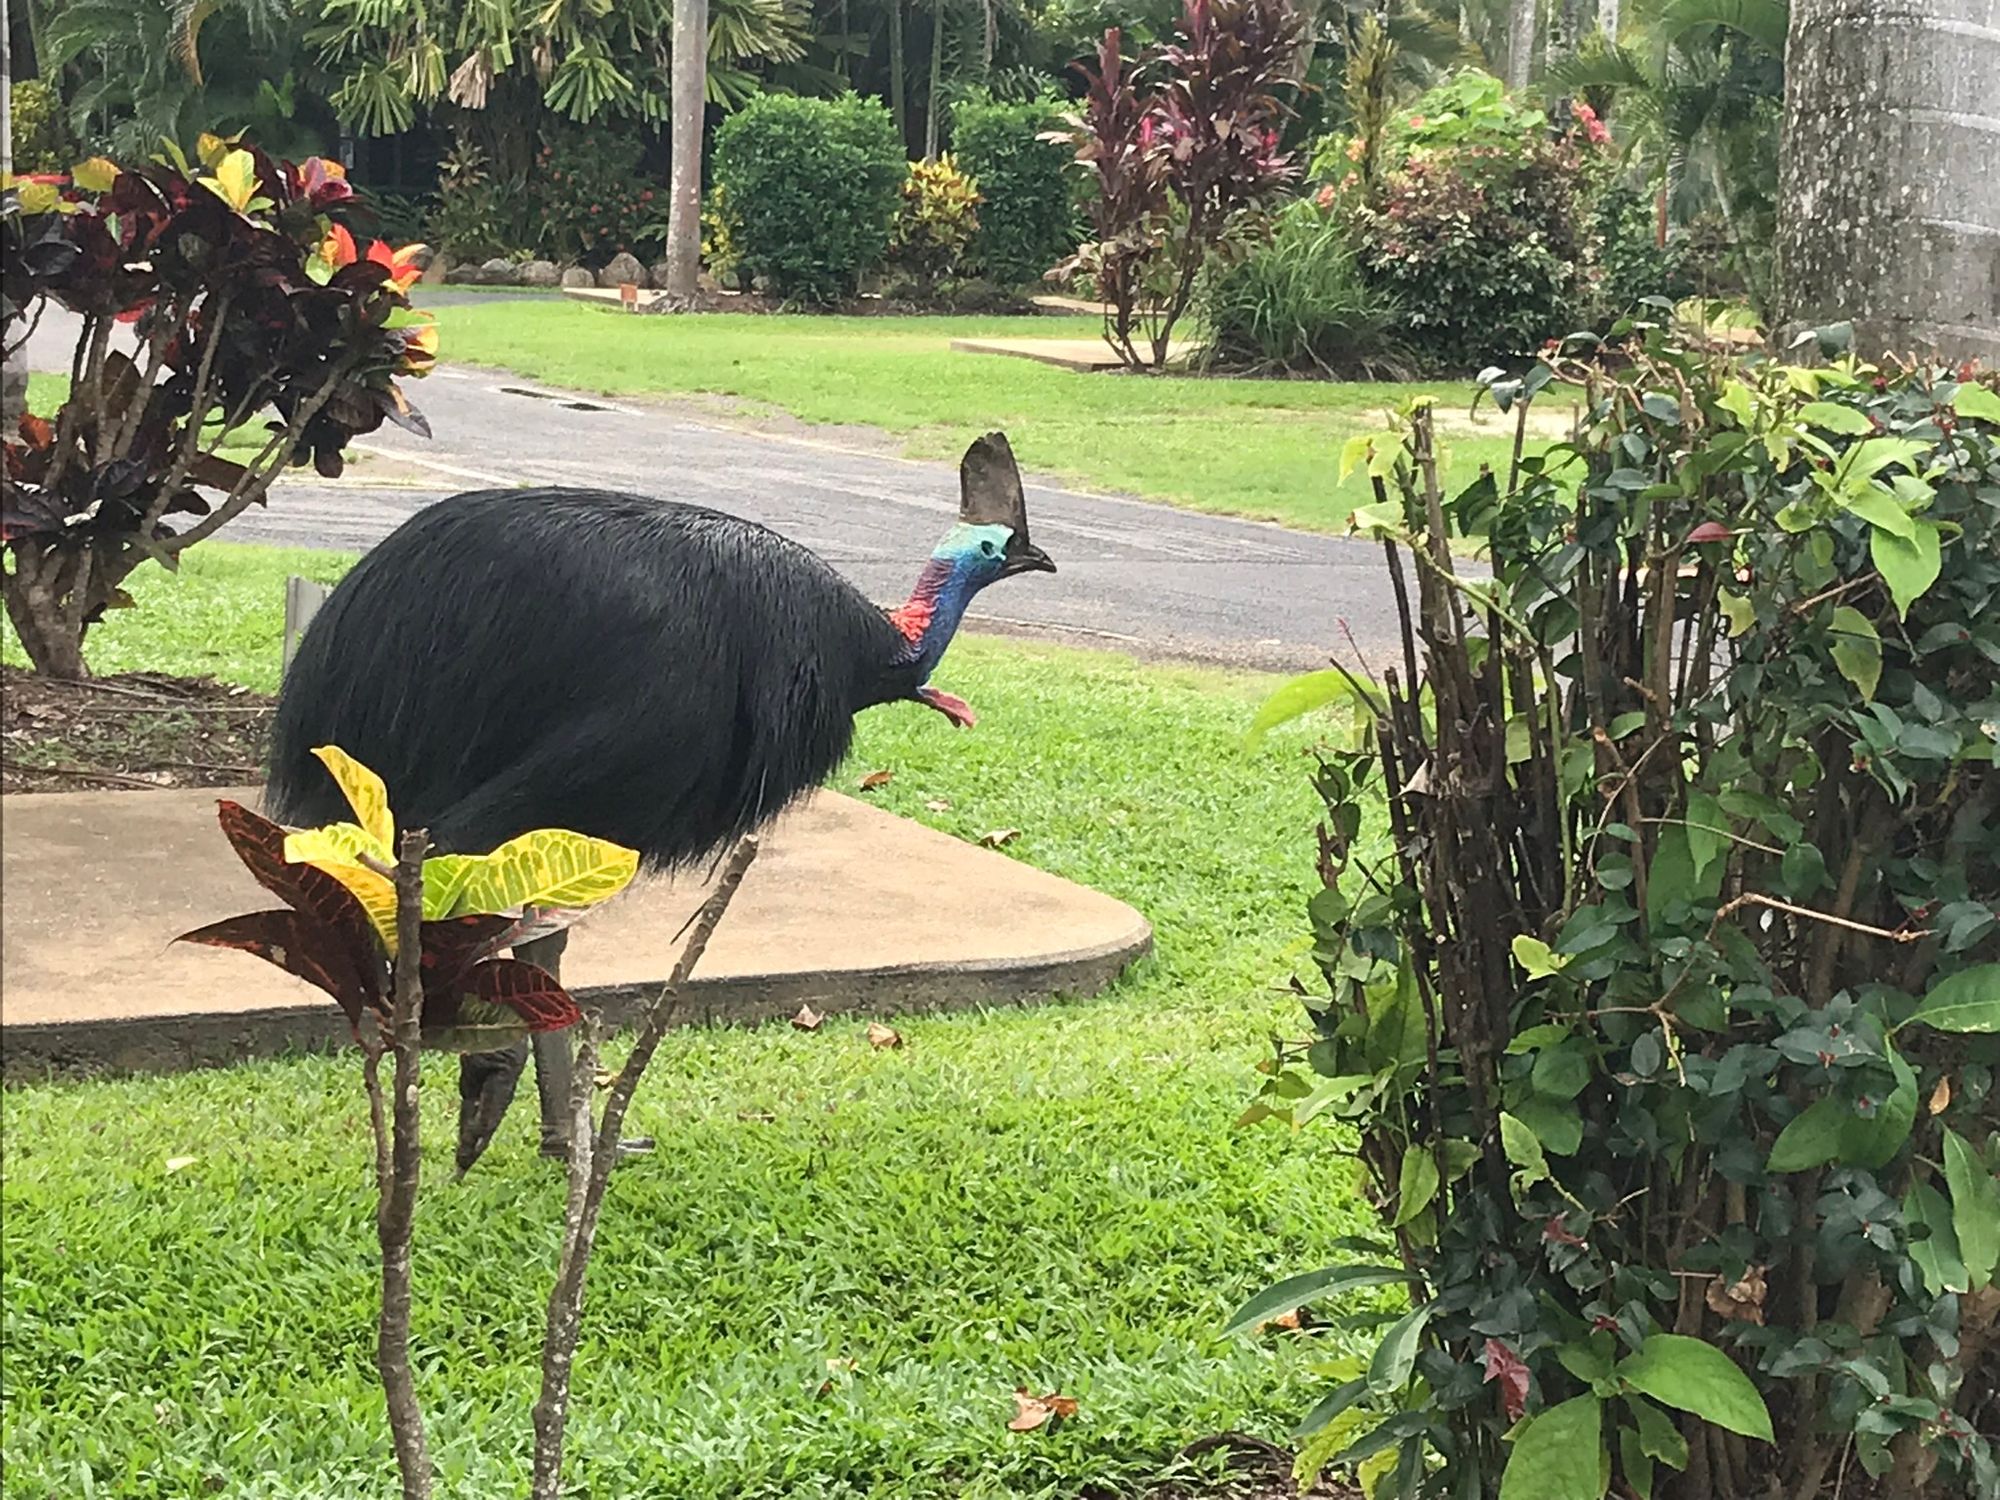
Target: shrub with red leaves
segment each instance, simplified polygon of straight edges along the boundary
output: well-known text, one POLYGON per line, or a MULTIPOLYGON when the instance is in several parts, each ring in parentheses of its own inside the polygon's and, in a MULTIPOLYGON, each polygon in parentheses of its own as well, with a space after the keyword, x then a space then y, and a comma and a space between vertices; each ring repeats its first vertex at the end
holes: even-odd
POLYGON ((52 421, 23 413, 3 444, 7 486, 0 516, 6 610, 35 669, 60 677, 84 677, 83 638, 105 609, 130 605, 121 583, 148 558, 175 569, 179 554, 258 502, 285 465, 311 460, 322 475, 338 475, 348 440, 390 421, 429 435, 397 384, 397 376, 425 374, 435 354, 435 327, 408 304, 418 246, 395 251, 378 241, 364 253, 329 215, 353 196, 340 166, 326 161, 281 162, 241 142, 204 137, 196 163, 171 154, 124 170, 101 158, 76 167, 66 188, 36 183, 19 189, 5 208, 4 311, 10 348, 26 337, 49 302, 82 316, 69 395, 52 421), (249 463, 231 462, 218 452, 233 431, 261 418, 269 435, 249 463))
POLYGON ((1278 150, 1278 124, 1285 110, 1273 91, 1298 82, 1290 73, 1299 58, 1304 24, 1289 0, 1186 0, 1174 43, 1128 63, 1118 28, 1105 32, 1095 67, 1077 65, 1087 84, 1084 109, 1061 134, 1096 181, 1091 210, 1095 238, 1051 275, 1090 274, 1106 307, 1106 340, 1129 368, 1164 366, 1172 329, 1186 310, 1201 269, 1239 239, 1245 215, 1264 207, 1298 174, 1293 160, 1278 150))

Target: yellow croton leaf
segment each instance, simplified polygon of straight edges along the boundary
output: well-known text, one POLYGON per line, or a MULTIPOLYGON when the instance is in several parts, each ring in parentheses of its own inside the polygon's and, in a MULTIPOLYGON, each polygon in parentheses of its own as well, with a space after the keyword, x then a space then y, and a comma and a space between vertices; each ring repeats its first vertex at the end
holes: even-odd
POLYGON ((71 168, 71 178, 76 186, 86 191, 100 193, 110 190, 119 174, 119 168, 107 158, 99 156, 77 164, 71 168))
POLYGON ((352 823, 339 823, 287 834, 283 851, 288 862, 310 865, 335 879, 357 899, 391 957, 396 953, 396 894, 393 880, 363 862, 363 855, 387 863, 386 851, 370 831, 352 823))
POLYGON ((51 183, 32 181, 20 181, 16 187, 17 201, 21 213, 25 216, 34 216, 54 211, 61 205, 60 191, 51 183))
POLYGON ((239 213, 245 212, 257 194, 259 183, 255 160, 248 151, 232 150, 223 154, 213 167, 214 175, 201 178, 201 182, 239 213))
POLYGON ((241 136, 224 137, 211 132, 202 132, 198 138, 197 149, 197 159, 203 165, 213 170, 235 145, 241 136))
POLYGON ((433 919, 477 912, 503 912, 529 906, 583 908, 602 902, 622 890, 637 872, 637 852, 610 842, 561 829, 540 829, 518 836, 488 854, 476 856, 445 856, 427 863, 441 867, 434 885, 426 870, 426 916, 432 916, 433 890, 440 905, 433 919))
POLYGON ((327 769, 355 814, 356 821, 372 836, 378 846, 374 853, 387 862, 395 859, 395 830, 386 787, 380 776, 333 744, 314 748, 313 753, 327 769))

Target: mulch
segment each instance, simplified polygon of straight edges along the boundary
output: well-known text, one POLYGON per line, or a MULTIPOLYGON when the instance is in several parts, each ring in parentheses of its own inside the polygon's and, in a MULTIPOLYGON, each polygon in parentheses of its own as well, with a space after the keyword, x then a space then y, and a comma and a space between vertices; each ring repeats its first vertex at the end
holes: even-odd
POLYGON ((55 681, 13 666, 0 666, 0 790, 8 794, 84 790, 145 790, 240 785, 261 780, 274 699, 207 678, 184 678, 155 673, 131 673, 76 682, 55 681))

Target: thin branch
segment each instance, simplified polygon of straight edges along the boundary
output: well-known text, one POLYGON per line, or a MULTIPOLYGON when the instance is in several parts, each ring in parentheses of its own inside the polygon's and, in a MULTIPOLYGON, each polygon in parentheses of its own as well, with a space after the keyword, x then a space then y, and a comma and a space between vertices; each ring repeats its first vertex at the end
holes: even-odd
POLYGON ((377 1071, 381 1042, 367 1062, 372 1116, 377 1135, 377 1151, 379 1193, 377 1224, 381 1256, 381 1303, 378 1328, 377 1367, 384 1389, 404 1500, 430 1500, 433 1478, 421 1408, 416 1395, 409 1354, 411 1303, 411 1237, 420 1176, 420 1045, 423 992, 421 968, 422 868, 429 841, 424 831, 404 832, 395 869, 398 948, 394 966, 394 991, 388 1045, 396 1061, 390 1139, 386 1146, 381 1137, 381 1093, 377 1071))
POLYGON ((1753 892, 1746 892, 1734 898, 1719 908, 1711 925, 1711 935, 1726 920, 1744 907, 1752 905, 1771 909, 1797 917, 1816 921, 1868 936, 1898 943, 1917 942, 1935 935, 1930 928, 1893 930, 1867 924, 1794 904, 1753 892))
POLYGON ((756 836, 740 838, 724 863, 718 883, 696 915, 672 974, 650 1006, 630 1053, 612 1085, 594 1138, 590 1126, 590 1095, 596 1072, 597 1034, 595 1017, 586 1018, 582 1031, 571 1102, 573 1115, 566 1223, 558 1275, 549 1300, 543 1351, 542 1389, 533 1410, 535 1441, 531 1494, 534 1500, 561 1500, 563 1450, 573 1361, 580 1328, 584 1283, 608 1178, 617 1158, 623 1120, 639 1082, 674 1017, 678 997, 759 851, 756 836))

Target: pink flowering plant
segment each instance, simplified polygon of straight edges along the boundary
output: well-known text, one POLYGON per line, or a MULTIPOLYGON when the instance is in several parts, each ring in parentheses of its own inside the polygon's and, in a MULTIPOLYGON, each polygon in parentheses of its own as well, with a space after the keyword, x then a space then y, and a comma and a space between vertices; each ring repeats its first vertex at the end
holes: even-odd
POLYGON ((1173 329, 1186 311, 1203 268, 1248 241, 1247 231, 1298 173, 1292 158, 1279 150, 1279 126, 1286 110, 1275 91, 1293 85, 1304 24, 1288 0, 1187 0, 1172 43, 1128 60, 1118 28, 1105 32, 1095 65, 1078 64, 1087 86, 1083 109, 1050 137, 1074 148, 1077 164, 1092 176, 1092 239, 1050 277, 1090 276, 1105 307, 1105 339, 1129 369, 1163 368, 1173 329))

